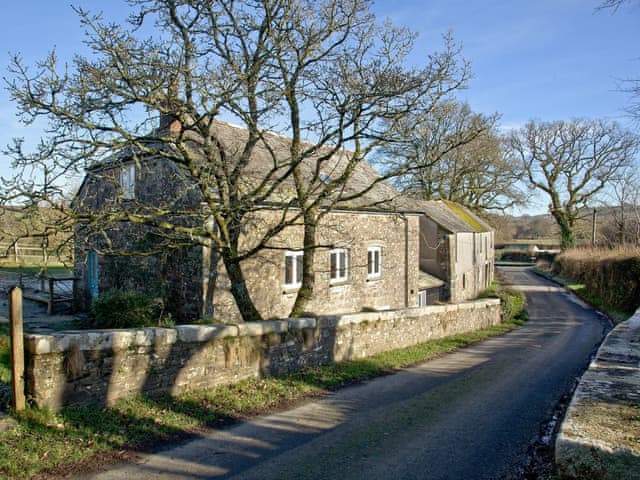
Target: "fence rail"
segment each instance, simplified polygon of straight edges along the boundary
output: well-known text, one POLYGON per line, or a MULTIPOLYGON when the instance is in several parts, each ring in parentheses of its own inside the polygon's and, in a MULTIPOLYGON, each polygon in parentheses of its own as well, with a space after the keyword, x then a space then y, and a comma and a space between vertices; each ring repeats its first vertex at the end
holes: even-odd
POLYGON ((7 261, 19 264, 35 265, 52 263, 63 262, 69 262, 72 257, 70 247, 62 250, 63 258, 59 258, 59 253, 55 247, 48 247, 36 245, 26 240, 22 243, 18 241, 12 244, 0 243, 0 262, 7 261))

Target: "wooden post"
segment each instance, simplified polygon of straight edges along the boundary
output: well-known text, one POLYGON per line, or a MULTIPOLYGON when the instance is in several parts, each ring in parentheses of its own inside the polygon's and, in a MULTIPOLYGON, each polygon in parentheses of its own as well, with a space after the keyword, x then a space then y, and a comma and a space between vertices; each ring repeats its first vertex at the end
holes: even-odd
POLYGON ((23 323, 22 291, 19 287, 15 287, 10 290, 9 295, 10 321, 11 354, 12 372, 12 380, 13 402, 15 411, 20 411, 24 410, 26 405, 25 396, 24 372, 25 368, 24 354, 23 323))

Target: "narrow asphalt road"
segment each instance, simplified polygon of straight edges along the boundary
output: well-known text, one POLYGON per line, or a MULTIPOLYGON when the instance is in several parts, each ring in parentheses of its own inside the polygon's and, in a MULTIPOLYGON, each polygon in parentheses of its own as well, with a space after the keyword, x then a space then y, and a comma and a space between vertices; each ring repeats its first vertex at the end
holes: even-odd
POLYGON ((603 318, 561 289, 521 267, 505 267, 503 271, 510 282, 526 291, 529 302, 530 321, 513 332, 388 376, 345 389, 288 411, 258 418, 215 432, 204 438, 142 458, 138 461, 89 477, 101 479, 185 479, 189 478, 266 479, 394 479, 505 479, 518 477, 518 467, 526 460, 528 448, 552 413, 556 404, 587 366, 590 356, 602 339, 605 329, 603 318))

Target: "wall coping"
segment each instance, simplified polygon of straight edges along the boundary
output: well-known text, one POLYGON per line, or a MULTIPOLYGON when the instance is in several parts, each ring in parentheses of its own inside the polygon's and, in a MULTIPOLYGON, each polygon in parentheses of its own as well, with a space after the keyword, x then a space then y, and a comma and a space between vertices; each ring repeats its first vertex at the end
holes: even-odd
POLYGON ((599 348, 595 357, 580 380, 569 407, 556 441, 556 464, 561 479, 591 478, 614 479, 640 479, 640 420, 637 415, 640 404, 640 308, 630 319, 617 325, 607 336, 599 348))
POLYGON ((348 314, 298 318, 231 324, 193 325, 187 324, 169 328, 158 327, 134 329, 92 330, 65 331, 48 334, 26 334, 24 339, 26 351, 34 355, 42 355, 66 351, 74 344, 82 350, 122 350, 141 346, 174 344, 179 341, 188 343, 207 342, 211 340, 242 336, 258 336, 306 329, 325 328, 345 328, 352 325, 383 320, 410 318, 432 313, 434 314, 469 309, 486 308, 500 304, 500 299, 487 298, 473 301, 468 301, 457 304, 434 305, 423 307, 372 312, 363 312, 348 314))

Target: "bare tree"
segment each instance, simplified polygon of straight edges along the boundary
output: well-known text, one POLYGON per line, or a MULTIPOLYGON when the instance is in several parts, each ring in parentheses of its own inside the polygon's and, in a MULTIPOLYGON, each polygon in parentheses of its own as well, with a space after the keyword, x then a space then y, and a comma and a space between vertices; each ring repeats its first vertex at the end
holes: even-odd
MULTIPOLYGON (((640 121, 640 79, 636 78, 619 79, 619 87, 621 91, 629 94, 631 101, 629 105, 625 109, 630 116, 636 121, 640 121)), ((596 7, 597 11, 609 10, 613 13, 616 13, 623 4, 631 4, 637 8, 640 4, 637 0, 604 0, 601 4, 596 7)))
POLYGON ((596 7, 596 10, 605 10, 609 9, 614 11, 614 12, 618 10, 624 3, 638 3, 634 1, 624 0, 604 0, 601 4, 596 7))
POLYGON ((638 211, 640 208, 640 178, 637 164, 632 164, 620 170, 612 180, 609 192, 610 199, 613 201, 613 219, 615 227, 615 241, 611 242, 615 244, 624 245, 630 242, 637 243, 640 230, 640 225, 638 222, 638 211))
POLYGON ((66 226, 79 222, 103 252, 118 253, 123 248, 111 235, 123 224, 141 226, 154 233, 155 243, 139 242, 141 255, 196 244, 209 246, 221 256, 231 283, 231 291, 245 321, 260 319, 244 280, 241 263, 265 248, 274 248, 273 241, 282 230, 295 223, 310 222, 320 207, 325 210, 342 198, 351 172, 364 158, 363 147, 386 141, 384 124, 396 122, 419 98, 460 85, 456 51, 435 55, 424 69, 407 70, 401 64, 413 46, 413 35, 405 30, 377 24, 369 9, 370 1, 265 0, 261 1, 128 0, 135 11, 124 26, 106 23, 100 17, 78 9, 91 53, 88 57, 76 56, 70 66, 61 68, 54 51, 32 71, 17 55, 13 59, 7 84, 25 124, 44 118, 50 125, 37 153, 27 153, 19 140, 9 147, 17 176, 4 180, 3 202, 46 205, 63 213, 66 226), (117 189, 118 172, 127 160, 142 168, 149 158, 159 158, 176 166, 167 182, 181 187, 178 195, 168 195, 151 202, 121 194, 98 212, 77 202, 73 210, 64 199, 67 178, 88 168, 117 189), (356 152, 328 184, 322 181, 322 163, 347 146, 356 152), (230 118, 244 127, 232 141, 219 135, 218 119, 230 118), (240 238, 267 210, 271 215, 269 225, 258 224, 251 242, 240 238), (302 165, 310 159, 318 166, 309 177, 302 165), (145 38, 141 27, 154 26, 152 37, 145 38), (258 152, 263 156, 259 170, 253 160, 258 152), (283 149, 283 138, 272 131, 292 139, 283 149), (97 164, 116 167, 102 171, 97 164), (295 194, 289 194, 291 181, 295 184, 295 194))
MULTIPOLYGON (((445 37, 445 48, 442 52, 429 56, 425 68, 407 71, 402 64, 412 48, 413 37, 408 31, 386 24, 382 27, 369 24, 362 31, 357 44, 349 44, 345 50, 333 58, 328 75, 305 80, 299 73, 296 61, 280 60, 283 77, 287 79, 287 100, 291 113, 292 138, 291 155, 293 159, 305 152, 305 144, 301 142, 300 133, 304 126, 326 132, 326 117, 337 113, 341 118, 353 120, 347 129, 341 129, 340 136, 349 140, 351 150, 340 152, 341 162, 330 162, 338 152, 337 148, 323 150, 315 159, 311 172, 302 168, 305 164, 301 161, 293 172, 297 195, 303 212, 304 238, 303 269, 302 282, 290 315, 297 316, 303 314, 313 297, 315 282, 315 251, 317 247, 317 227, 323 217, 335 208, 352 208, 354 201, 361 207, 366 206, 383 208, 379 205, 367 204, 366 195, 383 181, 406 171, 406 166, 394 169, 372 183, 355 187, 350 181, 353 171, 377 148, 397 141, 395 131, 398 125, 408 114, 426 103, 433 105, 464 85, 468 77, 468 65, 458 58, 460 53, 449 35, 445 37), (312 104, 316 110, 315 121, 302 122, 299 113, 305 104, 312 104), (314 83, 315 89, 304 88, 307 83, 314 83), (381 39, 383 48, 379 49, 381 39)), ((287 47, 287 52, 294 52, 295 58, 306 58, 312 61, 318 53, 309 52, 309 44, 291 42, 287 47)))
POLYGON ((398 141, 387 146, 380 161, 383 170, 390 171, 405 169, 406 173, 393 180, 402 191, 409 195, 427 200, 444 199, 461 203, 475 210, 503 210, 522 201, 523 194, 518 189, 519 167, 504 156, 500 137, 496 131, 497 113, 489 116, 472 112, 467 104, 449 100, 414 110, 397 128, 398 141))
POLYGON ((525 127, 512 133, 509 144, 511 154, 520 161, 532 188, 544 192, 550 200, 549 211, 560 228, 562 248, 569 248, 575 244, 575 225, 581 210, 589 205, 622 168, 630 164, 636 151, 637 143, 635 137, 616 123, 602 120, 576 120, 569 122, 540 122, 530 121, 525 127))

